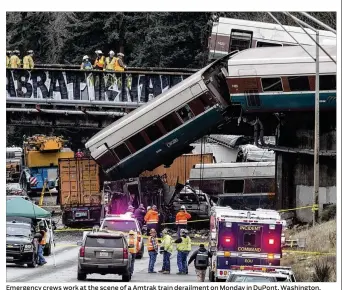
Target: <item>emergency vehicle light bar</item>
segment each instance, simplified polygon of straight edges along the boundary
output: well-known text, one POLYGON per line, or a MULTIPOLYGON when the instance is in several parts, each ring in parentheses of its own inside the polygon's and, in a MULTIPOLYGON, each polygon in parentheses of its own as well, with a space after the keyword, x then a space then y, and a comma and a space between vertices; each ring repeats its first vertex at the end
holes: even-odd
POLYGON ((231 269, 234 270, 241 270, 254 271, 271 272, 275 272, 276 270, 276 269, 268 267, 264 267, 248 266, 242 266, 235 265, 231 266, 231 269))

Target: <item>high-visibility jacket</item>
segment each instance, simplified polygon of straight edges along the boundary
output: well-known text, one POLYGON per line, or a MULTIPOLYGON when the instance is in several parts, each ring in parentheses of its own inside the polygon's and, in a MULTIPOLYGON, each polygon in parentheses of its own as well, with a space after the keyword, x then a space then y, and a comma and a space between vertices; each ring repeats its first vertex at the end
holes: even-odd
POLYGON ((114 66, 117 58, 115 57, 114 57, 110 59, 110 57, 107 57, 105 61, 106 66, 105 67, 106 70, 114 70, 114 66))
POLYGON ((31 55, 26 55, 23 59, 23 68, 28 69, 33 69, 34 67, 34 63, 33 59, 31 55))
POLYGON ((44 234, 41 241, 40 240, 40 245, 45 245, 46 243, 46 233, 44 230, 44 234))
MULTIPOLYGON (((156 250, 153 245, 152 242, 153 237, 151 236, 148 237, 147 245, 148 251, 156 251, 156 250)), ((155 236, 154 240, 155 238, 156 245, 158 245, 157 239, 155 236)), ((158 249, 157 250, 158 252, 158 249)))
POLYGON ((21 64, 21 62, 18 56, 16 55, 12 55, 10 58, 10 68, 19 68, 21 64))
POLYGON ((162 239, 162 243, 161 246, 164 247, 164 251, 166 251, 170 253, 172 253, 173 249, 173 244, 172 237, 170 235, 166 234, 167 235, 164 235, 162 239))
POLYGON ((128 240, 129 250, 130 253, 135 254, 139 251, 139 243, 136 235, 132 236, 130 235, 128 240))
POLYGON ((6 55, 6 67, 9 68, 10 68, 10 57, 6 55))
POLYGON ((144 219, 147 225, 148 224, 157 224, 159 221, 159 217, 158 212, 153 210, 149 210, 146 214, 144 218, 144 219))
POLYGON ((103 56, 99 58, 97 57, 95 60, 94 65, 95 69, 97 67, 104 68, 105 62, 105 57, 103 56))
POLYGON ((177 244, 177 250, 180 251, 191 251, 191 240, 189 236, 185 237, 187 238, 181 237, 182 241, 182 242, 177 244))
POLYGON ((119 60, 119 58, 116 58, 114 65, 114 70, 119 72, 123 72, 124 71, 124 67, 120 65, 119 60))
POLYGON ((179 211, 176 216, 176 224, 179 225, 187 225, 187 220, 191 218, 191 215, 188 213, 183 211, 179 211))

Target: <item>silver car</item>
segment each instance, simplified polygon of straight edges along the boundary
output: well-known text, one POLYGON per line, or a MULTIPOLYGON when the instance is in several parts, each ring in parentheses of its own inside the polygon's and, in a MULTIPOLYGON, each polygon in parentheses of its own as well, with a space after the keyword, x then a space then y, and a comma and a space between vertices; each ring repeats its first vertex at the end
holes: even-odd
POLYGON ((77 280, 85 280, 88 273, 89 274, 96 273, 104 275, 107 274, 115 274, 122 275, 122 281, 127 282, 131 280, 129 268, 131 260, 131 256, 128 250, 128 243, 123 235, 114 234, 103 232, 92 232, 85 235, 85 236, 82 242, 77 243, 81 246, 78 257, 78 267, 77 280))

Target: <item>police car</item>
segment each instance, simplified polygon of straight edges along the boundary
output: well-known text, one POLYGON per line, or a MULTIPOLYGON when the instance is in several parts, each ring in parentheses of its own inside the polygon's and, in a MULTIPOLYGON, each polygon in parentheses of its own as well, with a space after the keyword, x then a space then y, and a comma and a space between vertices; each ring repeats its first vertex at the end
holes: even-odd
POLYGON ((265 282, 296 282, 293 273, 290 268, 284 269, 280 269, 283 267, 261 266, 241 266, 235 265, 237 266, 231 266, 231 270, 228 271, 227 278, 226 282, 242 282, 246 283, 265 282))
POLYGON ((144 251, 144 244, 142 234, 142 230, 139 225, 139 223, 136 218, 135 218, 130 214, 132 213, 128 213, 124 214, 117 215, 113 214, 107 214, 105 218, 103 219, 99 230, 102 231, 102 230, 106 230, 110 232, 116 232, 123 233, 126 237, 127 239, 129 231, 132 230, 136 232, 137 233, 137 237, 139 244, 139 251, 136 256, 137 259, 141 259, 143 257, 144 251))

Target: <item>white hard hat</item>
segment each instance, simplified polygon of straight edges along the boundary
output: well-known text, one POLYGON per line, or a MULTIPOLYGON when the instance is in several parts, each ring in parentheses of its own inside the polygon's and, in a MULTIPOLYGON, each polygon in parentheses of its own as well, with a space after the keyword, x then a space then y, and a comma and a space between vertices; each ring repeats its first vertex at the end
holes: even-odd
POLYGON ((118 52, 118 56, 124 56, 124 54, 120 52, 119 54, 118 52))
POLYGON ((84 57, 83 55, 83 60, 89 59, 89 58, 86 54, 84 57))
POLYGON ((97 50, 97 54, 103 54, 101 50, 97 50))
POLYGON ((182 204, 181 209, 185 209, 184 210, 187 208, 183 205, 182 204))
POLYGON ((113 50, 112 49, 109 53, 109 55, 114 55, 115 54, 113 50))

